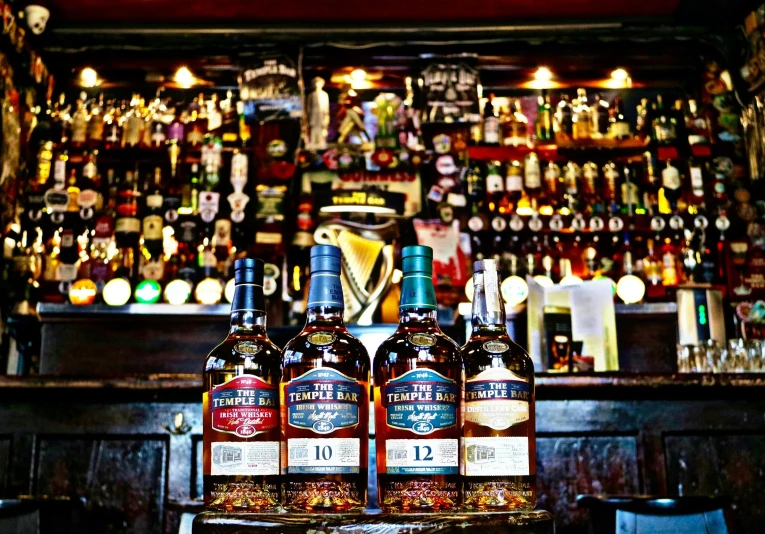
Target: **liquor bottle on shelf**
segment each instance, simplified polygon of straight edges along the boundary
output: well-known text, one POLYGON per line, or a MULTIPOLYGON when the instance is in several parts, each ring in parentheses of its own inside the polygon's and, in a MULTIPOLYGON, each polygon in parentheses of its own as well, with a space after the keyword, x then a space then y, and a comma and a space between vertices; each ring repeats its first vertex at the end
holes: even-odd
POLYGON ((517 147, 528 145, 528 118, 522 113, 520 99, 515 99, 512 104, 510 111, 506 114, 505 121, 501 123, 501 129, 503 145, 517 147))
POLYGON ((464 369, 459 347, 441 331, 437 323, 435 293, 432 280, 432 248, 420 246, 408 246, 402 250, 402 265, 403 275, 400 308, 400 323, 396 332, 379 346, 374 363, 374 392, 379 502, 382 509, 389 512, 433 512, 455 510, 459 505, 460 488, 459 465, 459 442, 462 424, 460 402, 464 369))
POLYGON ((665 287, 670 287, 677 286, 679 282, 678 265, 678 258, 677 249, 671 238, 668 237, 664 239, 664 244, 661 250, 662 272, 662 283, 665 287))
POLYGON ((591 110, 587 102, 586 89, 577 89, 577 98, 573 107, 574 112, 572 122, 572 136, 574 140, 581 141, 589 140, 592 136, 592 119, 591 110))
POLYGON ((107 150, 120 147, 123 141, 123 133, 121 109, 118 102, 114 101, 110 105, 109 109, 104 116, 103 139, 103 147, 107 150))
POLYGON ((83 100, 79 98, 76 102, 76 108, 72 116, 70 145, 74 147, 82 147, 87 141, 87 133, 89 116, 83 100))
POLYGON ((163 233, 164 221, 162 214, 163 194, 161 168, 157 167, 154 172, 153 182, 145 198, 145 209, 142 221, 143 244, 148 256, 142 273, 146 279, 157 280, 162 279, 163 245, 164 237, 163 233))
POLYGON ((638 213, 643 211, 642 200, 638 183, 637 182, 633 166, 628 163, 624 168, 623 176, 623 180, 621 184, 621 213, 625 214, 631 217, 638 213))
POLYGON ((623 99, 618 95, 614 100, 610 111, 611 111, 609 120, 610 122, 610 132, 611 137, 621 140, 627 139, 631 137, 630 124, 626 118, 623 99))
POLYGON ((677 139, 676 126, 676 122, 672 114, 667 111, 664 106, 662 96, 658 95, 656 99, 656 113, 652 120, 651 133, 654 142, 660 145, 667 145, 675 143, 677 139))
POLYGON ((554 131, 553 126, 554 120, 552 107, 550 103, 550 98, 545 89, 542 94, 538 99, 538 104, 537 115, 535 121, 535 134, 537 142, 542 143, 547 143, 554 140, 554 131))
POLYGON ((515 207, 523 195, 523 171, 521 162, 517 160, 513 160, 506 165, 506 192, 507 198, 515 207))
POLYGON ((307 304, 307 321, 302 331, 285 346, 281 384, 282 438, 284 452, 282 456, 282 501, 286 509, 311 512, 344 512, 363 509, 366 502, 368 459, 369 384, 370 364, 368 353, 361 343, 349 333, 343 321, 344 302, 340 277, 341 267, 340 248, 329 245, 316 245, 311 250, 311 279, 307 304))
POLYGON ((688 163, 690 180, 691 192, 694 204, 703 204, 705 195, 704 178, 703 166, 694 157, 688 157, 688 163))
MULTIPOLYGON (((602 212, 603 200, 599 186, 599 172, 597 164, 591 161, 585 163, 582 167, 582 182, 581 180, 582 197, 587 209, 584 211, 589 211, 596 214, 602 212)), ((608 193, 606 192, 606 196, 608 199, 608 193)))
POLYGON ((605 138, 609 131, 611 110, 609 104, 600 94, 595 94, 594 105, 591 111, 592 121, 592 138, 605 138))
POLYGON ((661 180, 658 167, 653 155, 650 151, 644 152, 642 161, 643 173, 644 204, 650 215, 654 215, 658 213, 659 198, 659 194, 661 186, 661 180))
POLYGON ((698 112, 697 100, 689 99, 688 104, 687 113, 685 117, 685 122, 688 133, 688 141, 690 145, 707 144, 710 142, 710 125, 706 118, 698 112))
POLYGON ((555 117, 556 141, 559 142, 571 139, 573 132, 573 108, 568 95, 563 94, 558 104, 555 117))
POLYGON ((532 204, 536 202, 542 191, 541 172, 539 158, 535 152, 531 152, 525 157, 523 166, 524 172, 524 187, 525 191, 532 200, 532 204))
POLYGON ((235 289, 231 309, 230 330, 225 340, 210 352, 205 362, 203 404, 203 481, 205 506, 209 509, 228 511, 276 511, 279 507, 280 432, 279 383, 281 372, 281 350, 269 340, 266 329, 266 316, 263 292, 264 264, 260 259, 238 259, 235 264, 235 289))
POLYGON ((544 167, 545 200, 551 207, 555 211, 557 211, 560 199, 559 190, 559 186, 561 178, 561 171, 559 166, 555 162, 551 161, 544 167))
POLYGON ((141 223, 138 217, 138 187, 132 171, 127 171, 123 180, 119 187, 116 210, 115 233, 115 239, 119 248, 128 247, 137 248, 140 240, 141 228, 141 223))
POLYGON ((104 109, 103 94, 101 94, 98 99, 94 99, 90 108, 87 129, 87 139, 88 145, 92 148, 96 148, 101 145, 103 138, 105 122, 104 121, 104 109))
POLYGON ((504 179, 500 172, 500 162, 497 161, 487 162, 486 169, 486 191, 489 202, 493 203, 494 208, 490 211, 495 211, 500 202, 505 196, 505 188, 504 179))
POLYGON ((655 301, 664 299, 666 296, 666 289, 663 284, 662 279, 662 260, 658 255, 655 248, 655 239, 647 239, 647 255, 643 260, 643 271, 646 282, 646 299, 655 301))
POLYGON ((141 101, 138 95, 133 95, 130 105, 132 105, 126 115, 123 131, 123 146, 134 147, 138 146, 142 140, 145 126, 145 122, 142 116, 140 107, 141 101))
POLYGON ((494 95, 491 93, 485 104, 483 114, 482 137, 483 143, 487 145, 500 145, 499 119, 493 104, 494 95))
POLYGON ((500 282, 495 260, 485 260, 474 263, 474 294, 472 308, 472 334, 462 350, 465 363, 465 418, 462 436, 464 491, 464 505, 467 509, 485 511, 502 511, 522 509, 533 509, 536 505, 536 467, 534 369, 530 356, 509 337, 507 329, 504 303, 500 294, 500 282))
POLYGON ((682 196, 682 180, 679 169, 673 165, 671 160, 667 160, 665 168, 661 170, 662 182, 662 189, 660 192, 660 211, 661 209, 661 195, 665 198, 668 203, 668 208, 662 212, 673 213, 677 212, 678 206, 678 202, 682 196))

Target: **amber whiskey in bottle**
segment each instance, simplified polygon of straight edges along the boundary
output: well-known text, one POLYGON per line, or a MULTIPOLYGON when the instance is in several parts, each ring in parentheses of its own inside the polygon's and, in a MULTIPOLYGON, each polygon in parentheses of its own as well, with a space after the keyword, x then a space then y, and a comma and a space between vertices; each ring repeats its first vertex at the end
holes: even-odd
POLYGON ((475 262, 471 337, 462 349, 465 365, 465 418, 462 435, 463 504, 467 509, 485 511, 504 511, 520 509, 533 509, 536 505, 536 470, 534 368, 529 355, 509 337, 505 321, 504 304, 499 290, 500 282, 495 259, 475 262))
POLYGON ((266 317, 263 291, 264 265, 261 260, 246 258, 235 261, 235 290, 231 312, 231 325, 228 337, 208 354, 204 372, 203 415, 203 470, 204 499, 206 508, 231 512, 260 512, 278 510, 280 505, 278 480, 280 457, 280 441, 278 384, 281 374, 281 351, 269 339, 266 332, 266 317))
POLYGON ((304 329, 285 346, 282 378, 280 387, 282 418, 282 495, 284 507, 291 511, 336 513, 363 509, 366 503, 368 462, 370 357, 360 341, 349 333, 343 321, 344 303, 341 281, 341 265, 340 248, 329 245, 316 245, 310 250, 310 281, 306 312, 307 318, 304 329))
POLYGON ((374 405, 376 436, 379 505, 385 512, 436 512, 453 510, 459 506, 460 486, 459 472, 461 419, 460 402, 464 369, 459 348, 437 325, 435 293, 432 280, 432 248, 422 246, 409 246, 402 250, 403 275, 400 305, 400 323, 396 332, 379 346, 374 363, 374 405))

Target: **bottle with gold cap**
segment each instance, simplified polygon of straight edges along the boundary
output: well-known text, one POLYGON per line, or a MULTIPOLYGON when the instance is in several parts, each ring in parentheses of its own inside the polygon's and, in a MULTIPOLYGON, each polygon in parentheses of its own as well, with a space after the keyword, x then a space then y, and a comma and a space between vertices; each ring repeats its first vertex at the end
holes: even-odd
POLYGON ((374 363, 374 386, 379 507, 388 512, 437 512, 454 510, 459 506, 460 492, 459 459, 459 444, 461 425, 460 397, 462 388, 463 364, 458 345, 440 330, 436 319, 437 308, 432 277, 433 249, 423 246, 408 246, 402 250, 402 265, 403 275, 399 308, 400 322, 396 332, 379 346, 374 363))
POLYGON ((226 511, 259 512, 278 510, 279 505, 279 488, 278 483, 280 454, 279 405, 278 386, 281 372, 281 350, 270 341, 266 332, 266 316, 263 290, 264 264, 262 260, 246 258, 235 261, 235 289, 231 310, 230 330, 225 340, 211 351, 206 360, 204 372, 203 417, 203 478, 205 506, 209 509, 226 511))

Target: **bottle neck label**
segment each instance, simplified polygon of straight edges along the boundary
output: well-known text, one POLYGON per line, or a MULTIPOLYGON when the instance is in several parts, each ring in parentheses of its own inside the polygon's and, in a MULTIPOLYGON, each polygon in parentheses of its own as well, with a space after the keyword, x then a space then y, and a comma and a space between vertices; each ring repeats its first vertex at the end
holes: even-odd
POLYGON ((232 302, 231 313, 243 311, 261 312, 265 314, 265 301, 263 287, 258 285, 245 283, 236 285, 232 302))
POLYGON ((437 310, 435 294, 432 278, 424 274, 418 273, 405 274, 402 281, 401 296, 399 308, 420 308, 432 310, 437 310))
POLYGON ((317 273, 311 275, 308 299, 307 302, 307 308, 318 307, 331 307, 344 308, 344 299, 340 276, 327 273, 317 273))
POLYGON ((255 375, 241 375, 215 387, 208 393, 209 399, 205 406, 211 412, 212 429, 219 432, 233 434, 241 438, 249 438, 263 432, 277 428, 278 424, 278 389, 255 375))
POLYGON ((325 368, 315 368, 292 380, 286 385, 285 398, 289 426, 301 429, 309 429, 318 434, 325 435, 340 429, 353 427, 359 424, 359 406, 362 401, 361 394, 363 385, 356 380, 333 369, 325 368))
MULTIPOLYGON (((465 385, 466 421, 490 428, 494 430, 504 430, 522 422, 529 420, 530 414, 531 386, 526 380, 505 368, 490 368, 467 380, 465 385)), ((498 344, 504 345, 506 351, 509 347, 505 342, 486 341, 483 348, 489 352, 494 352, 500 348, 498 344), (487 348, 489 344, 498 346, 491 346, 487 348)))
POLYGON ((456 427, 459 399, 458 387, 456 381, 448 378, 430 369, 414 369, 384 384, 381 402, 386 411, 386 423, 390 427, 409 431, 416 435, 424 436, 440 430, 456 427))

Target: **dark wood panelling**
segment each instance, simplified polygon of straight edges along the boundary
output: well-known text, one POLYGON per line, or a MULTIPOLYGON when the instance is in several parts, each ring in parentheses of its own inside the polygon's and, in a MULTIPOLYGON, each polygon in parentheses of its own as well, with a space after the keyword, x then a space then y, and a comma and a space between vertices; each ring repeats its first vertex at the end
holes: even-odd
POLYGON ((11 436, 0 436, 0 495, 5 495, 7 485, 10 472, 10 458, 11 436))
POLYGON ((99 532, 115 529, 120 532, 140 534, 162 532, 162 517, 164 500, 167 442, 166 438, 104 439, 47 437, 40 439, 36 486, 37 495, 50 496, 70 496, 85 497, 91 531, 99 532))
POLYGON ((667 435, 664 440, 666 453, 668 489, 671 495, 727 495, 733 498, 734 506, 738 511, 737 518, 742 524, 747 532, 761 532, 765 521, 765 507, 762 502, 765 491, 765 434, 746 435, 725 434, 721 435, 667 435))
POLYGON ((596 437, 537 437, 537 485, 539 507, 554 513, 558 533, 574 533, 585 532, 583 526, 587 512, 576 508, 576 495, 584 493, 599 493, 623 494, 640 493, 636 438, 632 436, 600 436, 596 437))
POLYGON ((194 455, 193 456, 194 461, 193 466, 193 475, 191 483, 191 497, 194 499, 201 499, 204 493, 203 486, 203 444, 201 436, 194 436, 192 439, 194 455))

